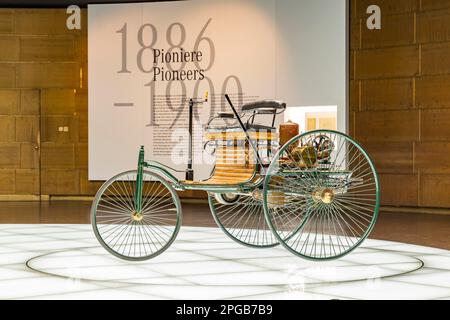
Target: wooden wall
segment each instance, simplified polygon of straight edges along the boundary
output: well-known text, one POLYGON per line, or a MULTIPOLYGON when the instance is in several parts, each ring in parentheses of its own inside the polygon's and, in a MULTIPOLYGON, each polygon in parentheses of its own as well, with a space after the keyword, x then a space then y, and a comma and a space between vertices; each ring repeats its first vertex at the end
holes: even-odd
POLYGON ((99 185, 87 182, 87 144, 88 140, 87 123, 87 26, 86 11, 83 11, 82 31, 66 29, 67 14, 64 9, 0 9, 0 195, 91 195, 99 185))
POLYGON ((351 0, 351 12, 350 33, 351 43, 350 120, 351 134, 361 141, 374 158, 380 174, 382 193, 382 204, 386 206, 427 207, 450 208, 450 0, 351 0), (382 12, 382 30, 369 31, 366 26, 366 8, 373 4, 379 5, 382 12))
MULTIPOLYGON (((383 205, 389 206, 450 208, 450 0, 350 0, 351 75, 350 86, 350 133, 361 141, 373 156, 380 173, 383 205), (382 31, 369 31, 365 26, 367 5, 378 4, 382 11, 382 31)), ((65 28, 66 12, 62 9, 0 9, 0 195, 93 195, 100 184, 87 182, 87 37, 86 14, 83 10, 82 31, 70 31, 65 28), (69 132, 58 131, 68 126, 69 132)))

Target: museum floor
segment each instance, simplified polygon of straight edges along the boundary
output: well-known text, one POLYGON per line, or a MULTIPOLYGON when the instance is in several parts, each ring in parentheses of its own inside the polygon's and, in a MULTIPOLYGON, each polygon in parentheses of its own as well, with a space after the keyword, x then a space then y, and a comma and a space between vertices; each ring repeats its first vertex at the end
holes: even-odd
POLYGON ((259 250, 243 247, 230 240, 215 226, 206 205, 184 204, 184 226, 174 244, 163 254, 152 260, 141 263, 124 262, 111 256, 98 244, 88 223, 90 204, 77 202, 27 203, 1 202, 0 210, 0 299, 131 299, 135 298, 154 299, 450 299, 450 243, 449 238, 450 216, 382 213, 376 227, 369 240, 351 254, 339 260, 325 263, 308 262, 294 256, 281 247, 259 250))

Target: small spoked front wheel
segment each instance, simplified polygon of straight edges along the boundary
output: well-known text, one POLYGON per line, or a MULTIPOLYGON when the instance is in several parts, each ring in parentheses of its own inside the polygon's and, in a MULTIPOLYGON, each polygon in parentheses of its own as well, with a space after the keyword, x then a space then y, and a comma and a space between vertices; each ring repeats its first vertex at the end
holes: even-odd
POLYGON ((275 157, 268 170, 264 184, 264 206, 267 223, 281 244, 294 254, 310 260, 328 260, 340 258, 357 248, 371 232, 377 219, 380 202, 379 184, 375 168, 369 156, 359 144, 347 135, 334 131, 320 130, 306 133, 296 137, 283 146, 275 157))
POLYGON ((109 180, 101 187, 97 193, 91 209, 91 222, 96 236, 101 245, 110 253, 124 260, 139 261, 150 259, 162 253, 173 243, 181 227, 182 211, 178 195, 171 185, 162 177, 152 172, 144 171, 142 178, 142 199, 139 212, 135 199, 136 188, 141 183, 137 183, 137 170, 119 174, 109 180))

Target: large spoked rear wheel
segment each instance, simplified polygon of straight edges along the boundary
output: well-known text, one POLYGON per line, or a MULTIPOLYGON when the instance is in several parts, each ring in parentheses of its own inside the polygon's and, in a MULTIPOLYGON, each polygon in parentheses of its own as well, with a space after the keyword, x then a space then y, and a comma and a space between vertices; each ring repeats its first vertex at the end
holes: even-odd
POLYGON ((140 261, 150 259, 164 252, 172 243, 175 239, 181 226, 182 211, 178 195, 169 183, 160 176, 152 172, 144 171, 143 175, 141 212, 136 212, 135 193, 136 189, 137 171, 130 171, 119 174, 107 181, 98 191, 91 209, 91 222, 96 236, 101 245, 109 252, 115 256, 125 260, 140 261))
POLYGON ((301 257, 312 260, 328 260, 340 258, 358 247, 369 235, 377 219, 379 207, 379 185, 376 170, 370 158, 360 145, 347 135, 333 131, 318 130, 306 133, 296 137, 283 146, 275 157, 269 168, 264 184, 264 207, 267 222, 277 239, 291 252, 301 257))
POLYGON ((210 207, 213 217, 217 224, 228 237, 240 244, 245 246, 257 248, 269 248, 278 245, 278 241, 265 221, 262 197, 262 190, 257 189, 251 194, 232 194, 208 193, 210 207))

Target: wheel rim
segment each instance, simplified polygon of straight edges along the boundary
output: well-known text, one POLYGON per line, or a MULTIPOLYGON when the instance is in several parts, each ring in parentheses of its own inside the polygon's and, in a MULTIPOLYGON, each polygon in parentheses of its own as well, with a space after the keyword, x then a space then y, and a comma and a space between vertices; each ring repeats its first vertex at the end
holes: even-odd
POLYGON ((228 237, 242 245, 257 248, 269 248, 278 245, 278 241, 271 231, 265 220, 264 214, 264 210, 262 202, 262 190, 258 200, 251 194, 241 194, 236 202, 228 204, 219 203, 214 194, 208 193, 210 207, 213 217, 217 224, 224 232, 228 237))
POLYGON ((304 258, 314 260, 329 260, 344 256, 359 246, 370 233, 377 219, 379 206, 379 185, 376 170, 369 156, 358 143, 346 135, 333 131, 319 130, 303 134, 291 140, 278 152, 270 166, 264 184, 264 207, 268 225, 282 244, 293 253, 304 258), (332 146, 331 154, 320 154, 323 150, 304 148, 316 141, 318 136, 326 136, 329 140, 326 145, 332 146), (306 151, 302 155, 299 150, 306 151))
POLYGON ((142 207, 141 212, 136 212, 135 207, 134 193, 136 189, 137 171, 127 171, 112 178, 101 187, 96 196, 91 211, 91 220, 95 235, 103 247, 109 252, 122 259, 129 260, 144 260, 152 258, 160 254, 168 248, 175 239, 181 224, 181 208, 178 196, 169 183, 159 176, 150 172, 143 172, 142 207))

